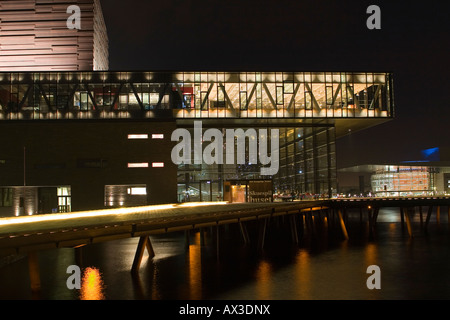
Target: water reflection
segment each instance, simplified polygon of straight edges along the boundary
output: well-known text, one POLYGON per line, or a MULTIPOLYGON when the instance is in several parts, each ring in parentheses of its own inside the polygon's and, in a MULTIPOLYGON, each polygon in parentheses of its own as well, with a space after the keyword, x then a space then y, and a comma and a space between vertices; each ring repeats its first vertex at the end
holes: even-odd
POLYGON ((187 255, 187 263, 188 269, 187 269, 189 285, 189 291, 190 299, 197 300, 202 299, 202 274, 201 251, 201 237, 200 232, 197 232, 194 237, 194 244, 189 245, 189 249, 187 255))
POLYGON ((300 249, 296 257, 295 262, 295 273, 297 288, 296 295, 293 297, 294 299, 303 300, 311 299, 311 273, 310 254, 305 250, 300 249))
POLYGON ((263 260, 260 263, 258 268, 256 272, 256 291, 258 300, 267 300, 272 299, 271 295, 272 287, 272 268, 269 262, 263 260))
POLYGON ((80 293, 80 300, 105 300, 104 289, 104 285, 103 280, 101 274, 99 270, 95 268, 90 267, 85 269, 82 280, 81 288, 80 293))
MULTIPOLYGON (((157 256, 143 264, 137 278, 131 277, 129 273, 137 244, 137 239, 126 239, 96 244, 84 248, 83 264, 98 267, 83 270, 82 287, 78 295, 66 289, 67 266, 75 262, 69 251, 51 251, 41 254, 42 274, 43 299, 81 299, 86 300, 107 299, 196 299, 263 300, 269 299, 298 300, 323 299, 384 299, 427 298, 446 299, 450 297, 449 225, 443 222, 439 228, 433 215, 427 234, 422 231, 417 214, 413 220, 414 238, 410 238, 406 228, 402 228, 398 210, 386 209, 380 212, 373 240, 368 237, 366 216, 361 224, 358 210, 351 214, 349 220, 350 240, 343 240, 340 227, 330 215, 326 220, 315 219, 316 226, 305 220, 304 230, 297 245, 293 243, 288 222, 271 225, 263 253, 257 251, 257 225, 249 231, 252 242, 245 247, 238 226, 232 226, 221 233, 220 260, 216 259, 215 233, 211 232, 204 243, 199 232, 191 233, 189 247, 184 233, 170 234, 151 238, 157 256), (365 284, 369 276, 366 272, 369 265, 378 265, 381 269, 381 290, 369 290, 365 284)), ((29 279, 22 276, 28 272, 26 259, 0 269, 0 298, 29 298, 29 279)))
POLYGON ((365 248, 365 264, 368 265, 366 266, 375 265, 378 259, 377 256, 377 251, 378 249, 376 244, 372 243, 367 243, 366 247, 365 248))

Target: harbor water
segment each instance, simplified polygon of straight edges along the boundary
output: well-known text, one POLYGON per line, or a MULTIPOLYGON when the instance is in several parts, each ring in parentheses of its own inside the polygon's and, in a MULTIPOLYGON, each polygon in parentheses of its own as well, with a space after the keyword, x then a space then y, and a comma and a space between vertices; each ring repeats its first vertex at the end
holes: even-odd
POLYGON ((304 225, 298 245, 292 241, 289 226, 282 218, 271 222, 266 234, 264 248, 260 249, 257 245, 258 228, 256 222, 249 226, 251 243, 244 245, 238 225, 222 226, 217 237, 216 229, 192 230, 187 234, 183 232, 154 236, 150 236, 156 256, 150 260, 145 254, 138 274, 131 274, 131 269, 138 241, 136 238, 110 241, 87 246, 80 249, 62 249, 39 252, 39 263, 41 279, 41 292, 33 295, 30 289, 27 259, 18 257, 0 267, 0 299, 5 300, 39 299, 44 300, 254 300, 385 300, 450 299, 450 235, 447 215, 441 215, 439 220, 434 212, 426 231, 421 226, 418 213, 412 215, 413 238, 409 236, 407 228, 401 223, 399 209, 395 208, 380 209, 374 234, 369 233, 367 217, 356 212, 349 212, 347 223, 349 239, 343 238, 341 228, 329 218, 314 216, 312 223, 304 225), (67 284, 70 276, 67 267, 78 265, 82 273, 81 289, 69 289, 67 284), (379 289, 369 289, 368 280, 372 274, 368 271, 369 266, 379 266, 379 289))

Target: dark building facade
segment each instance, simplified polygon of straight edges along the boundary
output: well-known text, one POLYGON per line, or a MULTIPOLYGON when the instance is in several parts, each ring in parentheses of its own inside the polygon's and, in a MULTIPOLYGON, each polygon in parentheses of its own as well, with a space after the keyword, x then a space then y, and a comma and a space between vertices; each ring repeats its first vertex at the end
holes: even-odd
POLYGON ((101 7, 100 0, 83 0, 47 1, 25 0, 18 1, 0 0, 0 71, 53 71, 108 70, 109 59, 108 50, 108 40, 106 27, 101 7), (80 29, 68 28, 67 24, 74 11, 68 10, 71 5, 76 5, 79 9, 80 29))
MULTIPOLYGON (((337 193, 335 139, 340 136, 390 120, 394 113, 393 78, 391 73, 355 72, 99 72, 46 72, 0 73, 0 136, 2 148, 0 162, 1 210, 18 215, 190 201, 272 201, 272 194, 304 195, 313 194, 329 197, 337 193), (191 152, 194 160, 196 149, 194 143, 197 125, 201 124, 201 162, 174 163, 173 149, 181 142, 172 136, 177 129, 185 129, 193 138, 191 152), (261 148, 261 139, 276 131, 278 136, 268 139, 267 146, 278 143, 276 160, 272 149, 268 149, 277 168, 270 176, 261 174, 270 164, 251 160, 253 130, 260 133, 257 148, 261 148), (206 135, 209 128, 224 135, 223 148, 232 143, 235 153, 230 161, 205 162, 208 146, 206 135), (238 138, 233 136, 231 141, 224 138, 231 129, 248 134, 244 149, 244 162, 239 161, 238 138)), ((257 149, 256 160, 262 160, 261 149, 257 149)), ((217 147, 211 156, 220 153, 217 147)))

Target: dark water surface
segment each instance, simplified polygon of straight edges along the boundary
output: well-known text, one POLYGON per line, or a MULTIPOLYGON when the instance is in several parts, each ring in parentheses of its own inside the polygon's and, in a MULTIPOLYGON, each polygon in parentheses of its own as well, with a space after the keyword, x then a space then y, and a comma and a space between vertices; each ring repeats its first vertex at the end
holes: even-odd
POLYGON ((260 253, 256 247, 257 231, 256 224, 249 226, 252 243, 245 247, 237 226, 221 227, 218 260, 215 229, 205 229, 204 244, 198 231, 191 231, 188 244, 184 232, 151 237, 156 256, 150 261, 145 255, 138 277, 130 273, 138 239, 126 239, 97 244, 82 248, 82 259, 77 261, 74 249, 64 249, 41 252, 39 256, 42 291, 37 297, 30 293, 27 259, 23 259, 0 268, 0 300, 19 299, 67 300, 90 299, 123 300, 147 299, 156 300, 198 300, 202 299, 227 300, 302 300, 319 299, 323 300, 412 299, 450 299, 450 234, 446 215, 442 215, 439 224, 434 214, 426 233, 421 229, 418 214, 413 215, 414 238, 410 239, 406 227, 401 226, 399 210, 390 208, 380 211, 374 238, 370 237, 365 217, 360 221, 359 212, 350 213, 347 226, 350 239, 344 240, 338 224, 315 217, 314 228, 306 229, 298 245, 293 244, 286 221, 273 221, 267 232, 264 250, 260 253), (66 283, 68 277, 67 266, 79 264, 83 272, 82 290, 68 290, 66 283), (381 272, 381 290, 369 290, 365 284, 369 276, 366 271, 369 265, 379 265, 381 272))

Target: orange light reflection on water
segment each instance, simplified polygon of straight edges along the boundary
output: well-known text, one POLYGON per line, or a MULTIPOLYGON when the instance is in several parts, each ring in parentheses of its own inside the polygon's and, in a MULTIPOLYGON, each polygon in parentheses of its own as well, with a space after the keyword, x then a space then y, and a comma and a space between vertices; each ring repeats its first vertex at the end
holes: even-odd
POLYGON ((90 267, 85 270, 83 275, 80 293, 80 300, 105 300, 104 291, 104 285, 101 274, 99 270, 95 268, 90 267))
POLYGON ((256 275, 257 287, 257 299, 260 300, 268 300, 272 298, 271 296, 272 292, 271 280, 272 274, 272 267, 270 263, 266 261, 261 261, 258 267, 256 275))
POLYGON ((190 299, 194 300, 198 300, 202 299, 202 272, 201 251, 201 247, 200 232, 196 232, 194 239, 194 243, 190 245, 187 257, 188 271, 188 279, 189 287, 190 299))
POLYGON ((295 275, 296 277, 295 281, 297 285, 297 289, 295 299, 303 300, 307 300, 311 299, 312 295, 311 291, 312 287, 313 278, 312 280, 311 259, 310 254, 304 250, 299 250, 296 259, 296 271, 295 275))

